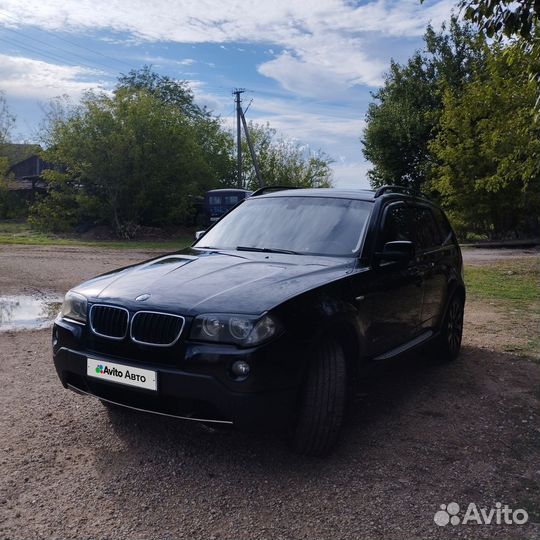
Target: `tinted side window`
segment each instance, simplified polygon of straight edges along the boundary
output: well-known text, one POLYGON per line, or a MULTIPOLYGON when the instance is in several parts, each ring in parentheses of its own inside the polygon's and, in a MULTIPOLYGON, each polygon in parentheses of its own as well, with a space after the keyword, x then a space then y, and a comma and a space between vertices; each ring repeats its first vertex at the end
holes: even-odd
POLYGON ((212 205, 220 205, 221 203, 221 196, 210 196, 209 199, 209 204, 212 205))
POLYGON ((228 205, 234 205, 238 203, 239 199, 240 198, 236 195, 231 195, 229 196, 225 196, 225 204, 228 205))
POLYGON ((413 212, 414 217, 417 248, 421 250, 435 248, 441 244, 441 240, 438 228, 432 213, 429 208, 423 207, 414 207, 413 212))
POLYGON ((442 210, 436 208, 433 212, 437 223, 441 232, 442 236, 442 244, 446 244, 452 240, 453 232, 451 227, 447 219, 442 210))
POLYGON ((388 242, 395 241, 414 241, 414 237, 412 229, 412 224, 411 209, 403 205, 392 205, 386 210, 382 232, 381 246, 388 242))

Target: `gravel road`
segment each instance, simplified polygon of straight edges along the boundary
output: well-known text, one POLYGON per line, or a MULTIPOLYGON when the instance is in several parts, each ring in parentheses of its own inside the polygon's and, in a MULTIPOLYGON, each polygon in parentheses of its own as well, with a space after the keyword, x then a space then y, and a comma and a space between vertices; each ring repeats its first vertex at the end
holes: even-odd
MULTIPOLYGON (((428 355, 421 355, 384 367, 365 382, 354 404, 341 442, 333 455, 325 459, 307 459, 292 455, 279 437, 269 434, 252 435, 212 429, 176 420, 118 411, 111 415, 96 401, 62 389, 51 363, 49 331, 0 332, 0 538, 108 538, 137 539, 160 538, 361 538, 394 539, 427 538, 537 538, 540 533, 540 442, 538 385, 540 365, 510 355, 477 348, 467 334, 463 354, 453 364, 440 364, 428 355), (497 502, 528 511, 530 521, 523 525, 435 525, 433 518, 440 505, 458 501, 463 511, 470 502, 491 509, 497 502)), ((149 252, 65 248, 0 246, 0 293, 63 292, 86 277, 148 257, 149 252)))
POLYGON ((517 258, 521 259, 538 258, 540 254, 540 248, 534 247, 535 248, 521 249, 512 249, 500 248, 496 249, 474 248, 469 248, 462 251, 464 262, 467 264, 487 264, 495 262, 501 262, 510 261, 517 258))

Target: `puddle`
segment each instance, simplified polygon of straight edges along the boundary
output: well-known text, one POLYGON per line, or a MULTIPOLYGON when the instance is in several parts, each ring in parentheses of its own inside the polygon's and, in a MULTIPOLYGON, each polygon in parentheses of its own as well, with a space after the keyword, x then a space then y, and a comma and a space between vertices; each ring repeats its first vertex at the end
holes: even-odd
POLYGON ((34 296, 28 295, 6 296, 0 295, 0 332, 4 331, 23 330, 32 330, 45 328, 51 326, 54 319, 60 310, 62 301, 61 297, 55 296, 34 296))

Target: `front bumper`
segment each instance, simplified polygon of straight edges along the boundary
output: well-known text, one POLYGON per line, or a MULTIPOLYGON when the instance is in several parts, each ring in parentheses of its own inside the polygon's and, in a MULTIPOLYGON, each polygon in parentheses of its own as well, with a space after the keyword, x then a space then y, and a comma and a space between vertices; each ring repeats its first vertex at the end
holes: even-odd
POLYGON ((256 349, 242 350, 232 347, 194 345, 185 352, 190 362, 180 359, 176 365, 164 365, 159 363, 159 351, 154 350, 147 356, 157 361, 143 362, 86 349, 78 343, 82 329, 61 323, 53 327, 53 356, 55 368, 64 387, 114 403, 139 410, 193 420, 230 424, 240 429, 275 429, 287 425, 294 405, 301 376, 301 358, 296 358, 296 362, 292 362, 293 348, 288 347, 286 342, 276 343, 256 349), (99 380, 87 375, 87 357, 157 371, 158 392, 99 380), (227 366, 237 359, 246 359, 253 367, 252 374, 244 381, 232 380, 227 371, 227 366), (291 362, 297 368, 291 370, 291 362))

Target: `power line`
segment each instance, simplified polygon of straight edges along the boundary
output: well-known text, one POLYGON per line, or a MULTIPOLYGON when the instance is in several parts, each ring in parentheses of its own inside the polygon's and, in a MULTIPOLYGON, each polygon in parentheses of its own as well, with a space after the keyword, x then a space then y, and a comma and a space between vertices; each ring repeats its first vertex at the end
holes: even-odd
MULTIPOLYGON (((78 44, 60 36, 55 35, 50 32, 48 33, 55 38, 85 50, 92 52, 101 56, 112 60, 118 63, 120 63, 132 69, 132 64, 116 58, 110 56, 100 52, 78 44)), ((43 32, 45 32, 44 30, 38 29, 43 32)))
MULTIPOLYGON (((36 26, 33 26, 34 29, 45 34, 79 48, 93 53, 118 63, 122 64, 131 68, 132 65, 124 61, 105 54, 101 52, 86 46, 77 43, 61 36, 54 34, 50 31, 44 30, 36 26)), ((18 19, 9 14, 3 11, 0 15, 8 18, 17 23, 21 23, 18 19)), ((26 35, 19 31, 5 27, 3 28, 20 34, 26 37, 26 35)), ((34 40, 39 41, 35 38, 29 38, 34 40)), ((86 60, 93 61, 87 58, 86 58, 86 60)), ((70 53, 79 56, 74 53, 70 53)))
POLYGON ((59 62, 67 63, 73 66, 83 66, 95 71, 96 67, 81 63, 74 62, 70 60, 60 56, 54 53, 48 52, 44 52, 38 49, 32 47, 26 44, 23 44, 15 40, 7 40, 0 37, 0 41, 7 43, 9 45, 13 45, 14 42, 16 46, 35 54, 48 58, 56 62, 61 61, 59 62))
MULTIPOLYGON (((23 33, 16 30, 10 28, 4 27, 4 30, 11 32, 23 37, 23 38, 30 39, 34 42, 40 43, 54 50, 56 49, 60 52, 65 53, 70 55, 81 59, 85 61, 90 62, 101 68, 105 67, 109 69, 116 69, 118 68, 113 68, 109 65, 106 65, 100 62, 96 62, 96 61, 89 58, 56 46, 52 44, 34 37, 30 38, 23 33)), ((57 54, 54 51, 53 54, 57 54)))

